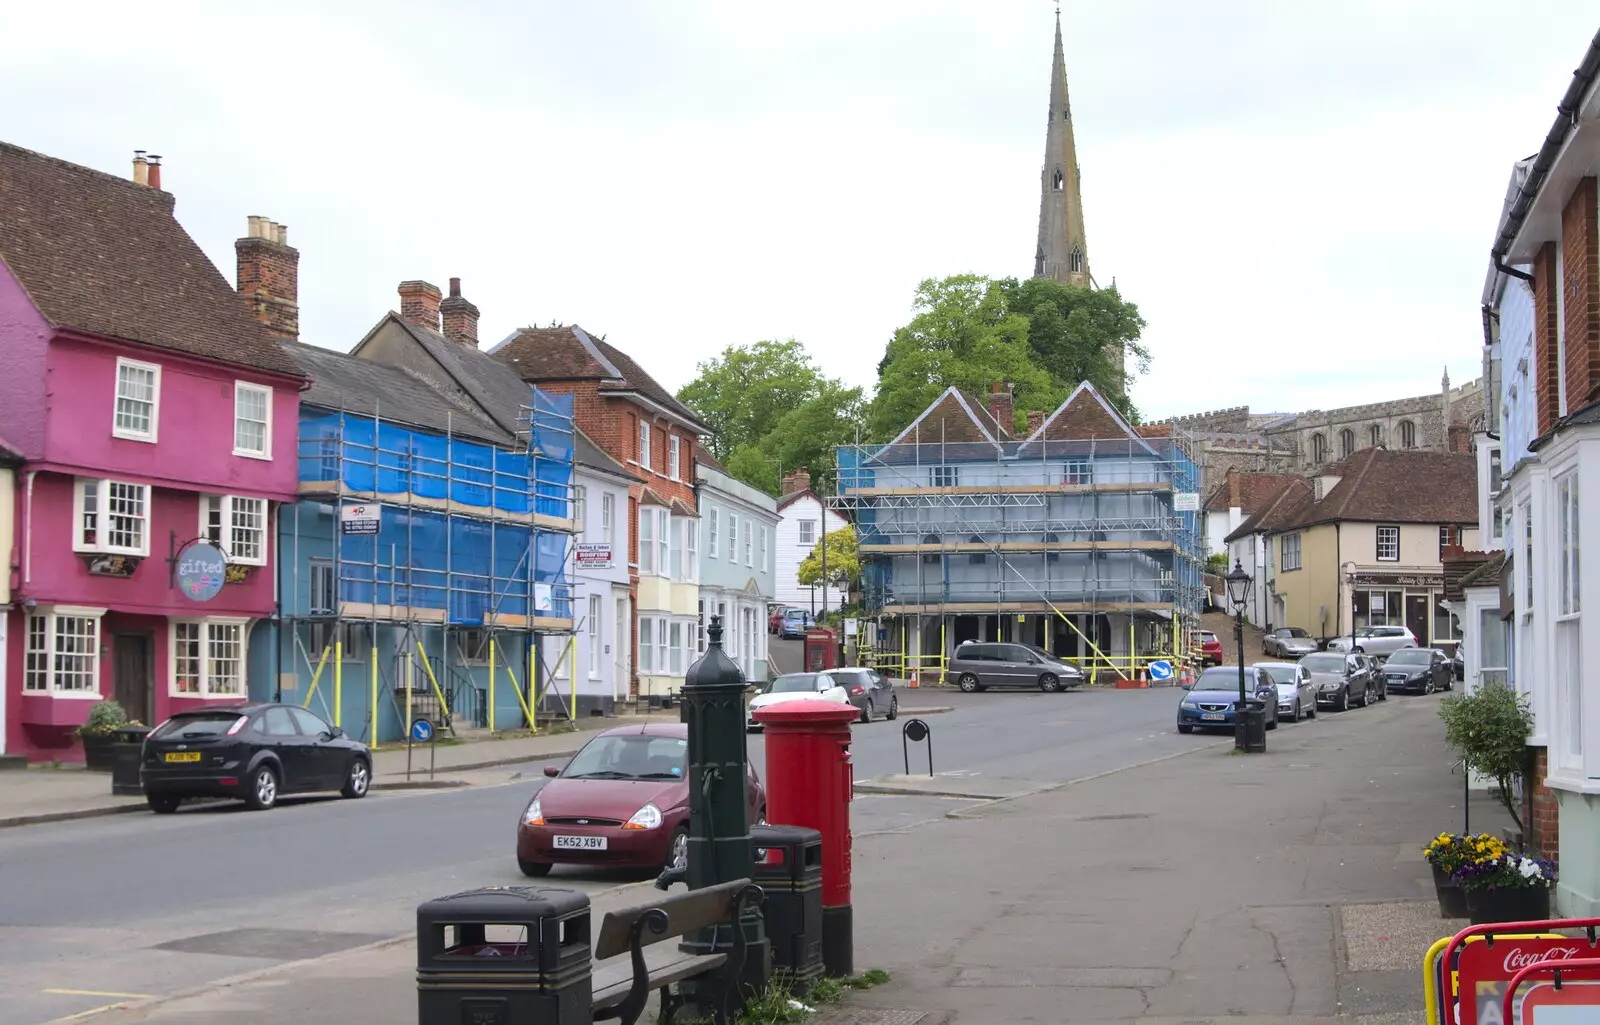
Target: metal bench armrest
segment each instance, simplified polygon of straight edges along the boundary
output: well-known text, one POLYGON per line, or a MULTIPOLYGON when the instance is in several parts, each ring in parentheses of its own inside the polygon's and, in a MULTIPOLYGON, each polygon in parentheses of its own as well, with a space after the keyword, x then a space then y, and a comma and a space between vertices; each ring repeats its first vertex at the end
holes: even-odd
POLYGON ((596 1022, 616 1018, 624 1025, 635 1025, 646 1006, 651 992, 650 973, 645 961, 643 931, 648 926, 653 934, 660 935, 670 927, 670 916, 664 911, 654 907, 641 915, 631 924, 630 933, 629 952, 633 976, 630 990, 626 998, 617 1006, 598 1013, 595 1017, 596 1022))
POLYGON ((759 907, 764 900, 764 892, 758 884, 750 883, 741 889, 734 897, 731 903, 731 923, 734 941, 728 960, 721 972, 718 1002, 717 1025, 725 1025, 732 1020, 731 1007, 733 997, 737 994, 739 983, 747 957, 747 938, 743 923, 744 913, 748 907, 759 907))

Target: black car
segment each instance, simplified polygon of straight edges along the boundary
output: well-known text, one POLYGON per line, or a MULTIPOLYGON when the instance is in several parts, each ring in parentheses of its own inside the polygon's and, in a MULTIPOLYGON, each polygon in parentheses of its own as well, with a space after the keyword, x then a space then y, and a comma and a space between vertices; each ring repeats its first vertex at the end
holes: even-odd
POLYGON ((297 706, 268 703, 202 707, 174 715, 147 736, 143 746, 141 784, 149 805, 156 813, 172 813, 186 797, 228 797, 242 799, 253 809, 270 809, 281 795, 319 791, 338 791, 347 798, 365 797, 371 782, 371 753, 365 745, 353 740, 306 709, 297 706))
POLYGON ((1424 648, 1402 649, 1391 655, 1380 670, 1386 681, 1388 689, 1396 691, 1415 691, 1426 695, 1438 690, 1448 690, 1453 687, 1454 673, 1450 659, 1441 650, 1424 648))

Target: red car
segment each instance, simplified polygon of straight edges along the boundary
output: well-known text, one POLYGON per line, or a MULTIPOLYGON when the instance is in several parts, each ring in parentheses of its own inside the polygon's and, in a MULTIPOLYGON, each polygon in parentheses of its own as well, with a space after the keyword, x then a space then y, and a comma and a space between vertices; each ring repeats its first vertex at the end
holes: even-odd
MULTIPOLYGON (((528 876, 545 876, 555 863, 650 869, 679 866, 687 859, 689 807, 687 726, 680 723, 656 723, 607 729, 590 740, 562 770, 550 765, 544 770, 550 781, 535 795, 520 818, 517 834, 517 857, 520 870, 528 876)), ((747 762, 746 783, 749 822, 765 822, 765 789, 747 762)))
POLYGON ((1224 660, 1222 645, 1216 634, 1208 630, 1201 630, 1193 632, 1192 643, 1201 647, 1201 659, 1202 667, 1207 667, 1215 665, 1222 665, 1224 660))

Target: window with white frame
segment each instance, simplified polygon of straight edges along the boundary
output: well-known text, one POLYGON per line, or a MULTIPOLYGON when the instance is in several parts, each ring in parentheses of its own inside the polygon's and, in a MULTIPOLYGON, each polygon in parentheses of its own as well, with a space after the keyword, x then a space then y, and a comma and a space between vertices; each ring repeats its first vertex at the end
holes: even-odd
POLYGON ((1381 561, 1399 561, 1399 542, 1400 528, 1396 526, 1377 526, 1376 531, 1376 560, 1381 561))
POLYGON ((655 575, 656 571, 656 557, 655 534, 656 511, 655 507, 639 507, 639 536, 638 540, 639 558, 639 569, 641 574, 655 575))
POLYGON ((590 679, 598 679, 601 675, 601 617, 602 599, 600 595, 589 595, 587 601, 588 605, 586 627, 586 635, 588 654, 588 675, 590 679))
POLYGON ((586 522, 587 506, 587 488, 583 485, 573 485, 573 518, 576 524, 576 533, 579 538, 583 536, 586 522))
POLYGON ((639 668, 641 674, 651 675, 655 674, 655 658, 654 635, 656 622, 654 618, 641 616, 638 622, 639 668))
POLYGON ((655 662, 657 674, 665 675, 669 674, 670 660, 668 639, 669 638, 666 618, 658 618, 656 622, 655 637, 656 641, 655 652, 655 662))
POLYGON ((641 467, 648 470, 651 466, 651 429, 649 424, 641 420, 639 424, 638 449, 638 462, 641 467))
POLYGON ((656 508, 657 519, 656 534, 658 573, 664 576, 668 575, 672 562, 673 554, 671 540, 671 517, 669 511, 665 508, 656 508))
POLYGON ((930 470, 930 487, 954 487, 959 486, 959 466, 932 466, 930 470))
POLYGON ((1280 557, 1281 566, 1284 571, 1292 571, 1301 569, 1301 533, 1285 534, 1280 539, 1280 557))
POLYGON ((1579 572, 1579 502, 1577 474, 1569 474, 1556 481, 1557 527, 1559 538, 1559 614, 1556 625, 1557 720, 1565 726, 1565 735, 1557 738, 1561 768, 1582 770, 1583 764, 1583 690, 1580 577, 1579 572))
POLYGON ((158 436, 159 402, 161 371, 160 365, 118 358, 113 433, 114 437, 156 443, 158 436))
POLYGON ((665 575, 674 580, 686 580, 688 576, 688 568, 685 564, 685 545, 681 533, 684 527, 685 520, 681 517, 672 517, 669 524, 669 530, 678 536, 672 537, 670 546, 670 570, 665 575))
POLYGON ((100 618, 105 610, 60 606, 52 609, 30 611, 27 617, 23 687, 24 693, 90 698, 99 696, 100 618))
POLYGON ((1063 471, 1062 483, 1069 485, 1080 485, 1092 483, 1092 461, 1086 458, 1074 458, 1066 461, 1063 471))
POLYGON ((614 523, 614 508, 615 504, 613 494, 609 492, 603 492, 601 498, 601 529, 602 541, 609 544, 613 541, 614 523))
POLYGON ((698 617, 696 631, 697 635, 696 652, 703 653, 706 649, 706 601, 702 598, 697 603, 698 617))
POLYGON ((681 480, 680 451, 681 439, 676 435, 669 435, 668 444, 668 476, 674 480, 681 480))
POLYGON ((75 494, 75 518, 74 549, 78 551, 144 556, 149 554, 149 520, 150 486, 102 479, 78 478, 75 494))
POLYGON ((743 532, 744 562, 747 567, 754 565, 753 561, 754 541, 753 535, 754 525, 750 520, 746 519, 743 532))
POLYGON ((1579 570, 1579 533, 1578 482, 1575 474, 1570 474, 1557 481, 1557 503, 1560 561, 1560 615, 1577 615, 1581 610, 1579 570))
POLYGON ((764 569, 767 565, 768 539, 768 527, 764 524, 760 529, 760 566, 764 569))
POLYGON ((202 495, 201 500, 200 535, 218 544, 228 556, 229 561, 249 565, 265 565, 267 560, 267 504, 265 499, 224 495, 202 495))
POLYGON ((314 559, 309 561, 309 574, 308 612, 312 615, 334 615, 337 610, 338 595, 337 580, 334 564, 331 560, 314 559))
POLYGON ((682 579, 691 582, 696 582, 699 578, 699 546, 698 542, 699 528, 699 520, 695 518, 682 518, 683 536, 685 553, 684 558, 684 575, 682 579))
POLYGON ((817 521, 810 519, 802 519, 797 521, 798 535, 798 543, 809 548, 815 545, 817 536, 817 521))
POLYGON ((489 631, 482 627, 462 627, 451 631, 450 635, 454 638, 457 662, 464 665, 487 665, 489 660, 489 631))
POLYGON ((271 412, 273 392, 271 388, 242 382, 235 382, 235 434, 234 455, 265 459, 271 459, 271 412))
POLYGON ((197 620, 175 620, 170 623, 172 695, 209 698, 244 697, 245 620, 208 618, 197 620))
POLYGON ((1456 525, 1440 525, 1439 530, 1439 553, 1441 560, 1445 557, 1447 548, 1461 545, 1460 527, 1456 525))
POLYGON ((1524 549, 1520 574, 1522 581, 1523 605, 1523 614, 1530 614, 1534 606, 1533 542, 1534 528, 1530 504, 1525 503, 1520 506, 1520 517, 1523 525, 1524 549))
POLYGON ((718 558, 719 509, 713 506, 709 508, 708 523, 707 554, 709 558, 718 558))
POLYGON ((675 676, 684 675, 684 658, 685 648, 683 635, 685 623, 674 620, 669 623, 668 630, 669 641, 668 645, 669 653, 669 675, 675 676))
POLYGON ((728 519, 728 526, 727 557, 730 564, 737 565, 739 560, 739 517, 730 512, 728 519))

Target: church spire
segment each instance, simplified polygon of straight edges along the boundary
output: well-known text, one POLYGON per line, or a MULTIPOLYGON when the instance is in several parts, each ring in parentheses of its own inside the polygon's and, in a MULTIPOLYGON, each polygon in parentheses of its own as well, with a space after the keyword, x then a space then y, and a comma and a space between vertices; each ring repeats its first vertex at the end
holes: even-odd
POLYGON ((1034 276, 1050 278, 1068 284, 1089 285, 1091 281, 1077 161, 1065 67, 1059 8, 1056 13, 1055 36, 1049 107, 1049 120, 1041 184, 1042 188, 1040 222, 1034 276))

